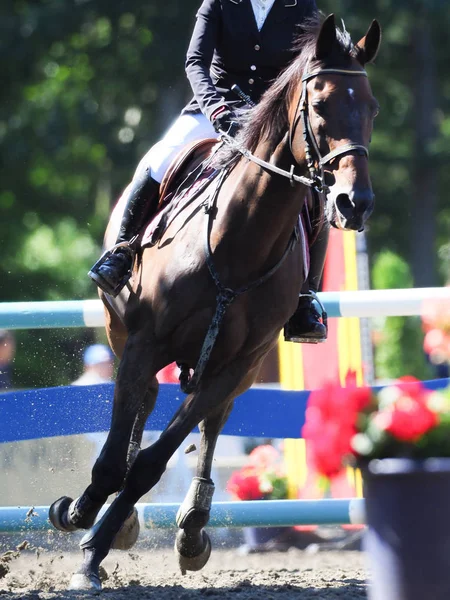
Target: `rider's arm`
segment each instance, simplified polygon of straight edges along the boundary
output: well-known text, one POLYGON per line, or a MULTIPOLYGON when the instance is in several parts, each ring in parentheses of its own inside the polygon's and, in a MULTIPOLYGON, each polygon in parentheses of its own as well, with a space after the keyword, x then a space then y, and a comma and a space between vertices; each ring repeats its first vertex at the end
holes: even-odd
POLYGON ((202 111, 210 119, 212 113, 224 104, 224 98, 216 89, 211 79, 209 71, 217 41, 221 17, 220 0, 204 0, 197 14, 196 22, 187 53, 185 65, 187 76, 197 101, 202 111))
MULTIPOLYGON (((303 17, 304 19, 308 19, 310 18, 318 12, 318 9, 316 4, 316 0, 302 0, 303 7, 304 9, 304 13, 303 17)), ((301 22, 300 24, 300 29, 301 27, 301 22)))

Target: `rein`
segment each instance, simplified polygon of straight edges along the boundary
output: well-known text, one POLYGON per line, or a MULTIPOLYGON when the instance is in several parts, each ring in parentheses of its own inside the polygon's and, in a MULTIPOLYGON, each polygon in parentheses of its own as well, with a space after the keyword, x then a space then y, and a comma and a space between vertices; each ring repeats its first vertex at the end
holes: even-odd
POLYGON ((222 185, 228 173, 225 168, 221 173, 211 197, 206 201, 204 206, 207 217, 205 224, 206 228, 205 235, 205 252, 208 269, 218 291, 216 298, 216 308, 215 313, 204 340, 198 361, 192 376, 190 374, 190 366, 184 363, 177 363, 180 370, 180 387, 184 393, 191 393, 195 391, 202 376, 214 346, 227 309, 238 296, 262 284, 270 278, 281 266, 298 241, 298 231, 295 229, 283 254, 276 264, 263 275, 250 283, 235 290, 225 286, 221 282, 213 261, 213 255, 210 243, 210 237, 217 198, 222 185))
POLYGON ((205 203, 206 222, 205 241, 206 264, 218 291, 216 298, 216 311, 206 334, 194 372, 191 377, 189 364, 177 363, 180 370, 180 388, 186 395, 195 391, 206 367, 217 339, 218 334, 227 310, 230 305, 237 297, 262 284, 270 278, 281 266, 298 241, 298 232, 296 228, 289 239, 287 247, 279 261, 263 275, 257 279, 235 290, 226 286, 221 282, 214 263, 210 240, 212 224, 218 195, 228 172, 225 168, 221 173, 213 193, 205 203))

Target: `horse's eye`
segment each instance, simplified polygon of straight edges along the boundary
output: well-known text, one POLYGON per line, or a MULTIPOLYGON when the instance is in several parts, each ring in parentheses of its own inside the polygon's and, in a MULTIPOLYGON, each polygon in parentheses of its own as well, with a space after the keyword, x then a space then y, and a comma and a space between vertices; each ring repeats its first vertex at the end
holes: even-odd
POLYGON ((378 115, 380 111, 380 107, 378 103, 376 104, 374 104, 371 108, 372 114, 374 119, 375 118, 378 116, 378 115))
POLYGON ((326 102, 322 100, 323 101, 316 101, 311 104, 313 108, 316 113, 323 117, 325 115, 326 111, 326 102))

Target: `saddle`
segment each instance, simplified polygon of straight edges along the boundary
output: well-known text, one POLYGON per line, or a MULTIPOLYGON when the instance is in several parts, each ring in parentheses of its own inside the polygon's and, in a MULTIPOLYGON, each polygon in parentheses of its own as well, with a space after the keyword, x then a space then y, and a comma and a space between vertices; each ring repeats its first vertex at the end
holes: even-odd
POLYGON ((187 205, 195 198, 217 173, 215 169, 207 166, 207 159, 211 157, 219 143, 217 139, 209 138, 195 141, 185 146, 172 161, 161 183, 158 206, 157 211, 144 231, 140 244, 141 246, 154 245, 159 241, 167 226, 170 217, 176 209, 180 210, 187 205))
POLYGON ((189 187, 195 178, 196 170, 211 154, 214 147, 219 143, 217 139, 210 138, 194 141, 187 145, 179 152, 170 165, 161 183, 160 190, 160 197, 158 207, 159 211, 171 198, 180 186, 184 188, 189 187))

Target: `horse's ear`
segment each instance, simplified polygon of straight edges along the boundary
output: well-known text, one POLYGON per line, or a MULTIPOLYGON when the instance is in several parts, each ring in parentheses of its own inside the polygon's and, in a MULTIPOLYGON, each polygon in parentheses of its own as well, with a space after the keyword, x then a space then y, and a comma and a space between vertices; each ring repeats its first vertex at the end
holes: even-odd
POLYGON ((373 61, 377 55, 381 41, 381 28, 377 20, 373 20, 366 34, 356 45, 356 58, 363 66, 367 63, 369 63, 373 61))
POLYGON ((322 25, 316 42, 315 57, 319 60, 323 60, 330 55, 336 43, 336 31, 335 18, 334 14, 330 14, 325 20, 322 25))

